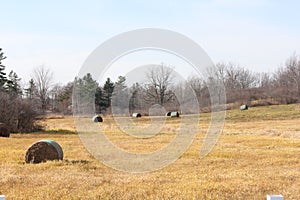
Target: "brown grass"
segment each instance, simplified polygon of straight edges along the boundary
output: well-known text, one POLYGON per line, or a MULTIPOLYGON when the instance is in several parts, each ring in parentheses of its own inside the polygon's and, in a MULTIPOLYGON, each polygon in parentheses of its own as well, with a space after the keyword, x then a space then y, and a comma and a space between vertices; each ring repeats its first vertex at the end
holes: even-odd
MULTIPOLYGON (((213 151, 203 159, 199 159, 199 152, 206 129, 208 125, 209 114, 204 114, 201 121, 200 130, 190 148, 175 162, 164 169, 149 173, 133 174, 116 171, 102 164, 93 158, 83 146, 77 134, 66 134, 63 130, 74 130, 73 119, 69 117, 61 119, 49 119, 44 122, 49 130, 44 133, 20 134, 12 134, 10 138, 0 138, 0 194, 6 195, 7 199, 266 199, 266 194, 281 194, 287 199, 300 199, 300 147, 299 128, 300 118, 293 106, 272 106, 261 108, 252 108, 244 112, 237 110, 229 111, 224 131, 213 151), (64 151, 65 161, 55 161, 39 164, 25 164, 24 157, 27 148, 33 143, 42 139, 53 139, 61 145, 64 151), (60 130, 54 133, 50 130, 60 130)), ((169 120, 162 133, 150 139, 137 139, 121 134, 114 125, 102 124, 108 137, 118 146, 132 152, 146 152, 161 148, 174 137, 171 133, 178 127, 180 119, 169 120)), ((143 124, 147 122, 147 118, 136 119, 138 123, 143 124)), ((112 119, 108 118, 103 122, 112 119)))

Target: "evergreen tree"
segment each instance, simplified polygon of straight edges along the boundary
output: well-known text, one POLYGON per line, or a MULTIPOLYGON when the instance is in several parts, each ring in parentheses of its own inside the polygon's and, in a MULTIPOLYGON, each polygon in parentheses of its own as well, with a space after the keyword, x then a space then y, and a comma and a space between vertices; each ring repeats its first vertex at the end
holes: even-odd
POLYGON ((114 114, 124 114, 128 108, 129 106, 129 95, 127 87, 125 83, 126 82, 126 78, 123 76, 119 76, 117 81, 115 84, 112 97, 112 102, 111 102, 114 114))
POLYGON ((119 76, 117 82, 115 84, 115 89, 118 88, 118 90, 123 90, 127 87, 125 83, 126 83, 126 77, 122 76, 119 76))
POLYGON ((139 84, 138 83, 134 83, 130 88, 129 94, 130 92, 129 99, 129 110, 131 113, 136 112, 142 112, 145 107, 144 102, 144 96, 145 96, 143 87, 139 84))
POLYGON ((9 76, 8 74, 8 79, 5 86, 6 90, 9 94, 14 96, 16 95, 21 96, 22 94, 22 90, 20 84, 21 77, 20 79, 17 74, 13 71, 10 71, 9 76))
POLYGON ((71 99, 73 87, 73 82, 71 82, 69 83, 63 87, 61 93, 58 94, 58 97, 59 101, 62 101, 71 99))
POLYGON ((5 70, 5 66, 3 65, 2 64, 2 60, 6 59, 5 55, 4 57, 4 52, 3 54, 1 47, 0 50, 0 91, 4 91, 5 89, 4 87, 7 81, 6 74, 4 71, 5 70))
POLYGON ((88 74, 84 76, 80 82, 80 93, 81 97, 84 101, 90 103, 88 104, 93 104, 95 103, 91 101, 95 98, 95 93, 97 86, 98 88, 98 83, 94 80, 93 79, 91 74, 89 72, 88 74))
POLYGON ((98 83, 94 80, 93 79, 90 73, 89 73, 82 78, 76 78, 75 77, 73 93, 74 92, 73 98, 74 96, 73 103, 74 109, 77 114, 90 114, 94 112, 95 100, 95 93, 98 86, 98 83))
POLYGON ((58 95, 58 100, 61 106, 60 109, 64 114, 70 114, 72 111, 72 95, 73 87, 74 83, 73 82, 69 82, 67 85, 63 86, 61 90, 58 95))
POLYGON ((30 79, 28 88, 25 89, 25 94, 28 99, 34 99, 36 92, 36 88, 37 90, 35 83, 33 79, 30 79))
POLYGON ((110 80, 112 79, 108 78, 107 79, 103 87, 103 92, 104 104, 106 108, 109 108, 111 104, 111 100, 114 89, 114 83, 110 80))
POLYGON ((99 85, 96 89, 95 95, 95 99, 96 111, 97 113, 101 113, 106 111, 106 101, 103 95, 103 90, 99 85))

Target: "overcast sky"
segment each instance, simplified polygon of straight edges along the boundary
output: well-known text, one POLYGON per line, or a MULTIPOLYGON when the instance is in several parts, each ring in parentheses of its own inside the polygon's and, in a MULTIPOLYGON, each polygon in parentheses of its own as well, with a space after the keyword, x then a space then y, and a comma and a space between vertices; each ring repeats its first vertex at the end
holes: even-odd
POLYGON ((92 1, 19 1, 15 0, 5 1, 0 1, 0 46, 8 58, 3 62, 7 67, 6 72, 13 70, 27 82, 34 67, 44 65, 54 72, 55 82, 65 83, 72 80, 78 73, 83 62, 92 51, 103 42, 111 37, 126 31, 141 28, 160 28, 172 30, 183 34, 197 42, 207 53, 214 62, 233 62, 258 72, 272 72, 282 64, 294 52, 300 53, 300 5, 299 1, 265 0, 191 0, 181 1, 177 0, 157 1, 102 1, 98 0, 92 1))

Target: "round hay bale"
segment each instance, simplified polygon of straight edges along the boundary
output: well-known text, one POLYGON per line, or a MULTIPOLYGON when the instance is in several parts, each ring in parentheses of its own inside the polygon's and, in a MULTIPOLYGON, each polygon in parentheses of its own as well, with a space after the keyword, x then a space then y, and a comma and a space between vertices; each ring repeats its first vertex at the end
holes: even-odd
POLYGON ((96 123, 101 122, 103 122, 103 118, 99 115, 95 115, 92 119, 92 121, 96 123))
POLYGON ((61 147, 59 144, 52 140, 42 140, 40 141, 39 141, 30 146, 25 155, 25 162, 28 163, 38 163, 45 162, 49 160, 62 160, 63 158, 63 152, 61 147))
POLYGON ((133 112, 132 117, 136 118, 140 118, 142 115, 139 113, 134 113, 133 112))
POLYGON ((10 136, 10 132, 8 128, 4 123, 0 123, 0 137, 9 137, 10 136))
POLYGON ((171 112, 168 112, 164 115, 167 116, 171 116, 171 112))
POLYGON ((241 105, 240 108, 240 110, 248 110, 248 106, 246 105, 241 105))
POLYGON ((179 112, 171 112, 170 116, 173 117, 179 117, 179 112))

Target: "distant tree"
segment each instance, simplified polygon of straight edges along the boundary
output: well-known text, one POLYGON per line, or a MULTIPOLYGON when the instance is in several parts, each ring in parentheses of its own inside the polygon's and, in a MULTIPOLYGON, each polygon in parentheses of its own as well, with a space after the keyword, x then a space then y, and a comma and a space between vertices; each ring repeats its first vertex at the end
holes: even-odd
POLYGON ((189 85, 184 87, 191 87, 193 91, 194 91, 196 96, 198 100, 199 106, 202 107, 209 106, 210 102, 209 101, 208 89, 205 80, 199 77, 193 76, 187 80, 187 85, 189 85))
POLYGON ((25 90, 25 94, 26 98, 30 99, 30 100, 35 98, 37 91, 37 89, 33 79, 31 78, 28 84, 28 87, 23 90, 25 90))
POLYGON ((114 84, 111 80, 112 79, 108 78, 107 79, 103 87, 103 94, 104 104, 106 108, 109 108, 111 105, 111 100, 115 85, 114 84))
POLYGON ((300 96, 300 61, 299 56, 298 56, 294 53, 286 62, 285 67, 286 65, 286 71, 287 77, 293 87, 297 88, 298 96, 300 96))
POLYGON ((8 93, 14 96, 22 96, 22 89, 20 85, 21 78, 19 78, 17 74, 13 71, 10 71, 9 76, 8 74, 8 79, 6 84, 5 87, 8 93))
POLYGON ((199 98, 200 100, 202 90, 206 87, 205 85, 205 81, 203 80, 199 77, 194 76, 190 78, 189 78, 187 82, 194 91, 197 96, 197 98, 199 98))
POLYGON ((254 74, 249 70, 244 68, 241 68, 237 69, 239 72, 238 81, 239 87, 240 85, 240 89, 248 89, 253 88, 257 86, 258 80, 254 74))
POLYGON ((123 76, 119 76, 117 81, 115 82, 114 87, 112 98, 112 104, 114 111, 113 109, 114 114, 124 114, 126 109, 128 109, 129 103, 129 95, 128 90, 126 84, 126 78, 123 76))
POLYGON ((215 95, 218 97, 218 101, 220 104, 221 100, 221 99, 224 94, 223 88, 219 86, 222 85, 222 84, 226 86, 226 76, 227 70, 226 65, 222 63, 219 63, 214 66, 206 69, 206 72, 207 78, 205 81, 206 85, 209 89, 209 94, 210 96, 215 95))
POLYGON ((52 112, 60 112, 60 107, 59 109, 60 105, 59 96, 62 92, 63 88, 64 87, 60 84, 58 83, 54 85, 51 89, 49 93, 51 95, 49 95, 51 107, 52 112))
POLYGON ((39 66, 33 70, 33 79, 37 89, 37 95, 40 100, 41 104, 41 110, 44 111, 46 110, 49 98, 49 94, 51 87, 53 79, 53 73, 49 70, 51 69, 47 69, 43 66, 39 66))
POLYGON ((66 113, 71 113, 72 111, 72 96, 73 86, 73 82, 68 83, 66 86, 64 86, 62 93, 59 97, 59 99, 62 104, 63 108, 63 112, 66 113))
POLYGON ((118 88, 120 90, 125 90, 123 89, 127 88, 126 83, 126 77, 122 76, 119 76, 117 81, 115 83, 115 88, 114 89, 118 88))
POLYGON ((234 90, 241 89, 241 86, 239 82, 240 70, 241 68, 237 66, 232 63, 225 64, 223 63, 225 70, 225 72, 224 83, 227 90, 234 90))
POLYGON ((163 65, 159 65, 159 66, 153 68, 149 71, 147 73, 148 82, 146 85, 146 93, 145 100, 150 104, 158 104, 163 105, 167 102, 171 101, 174 97, 174 93, 170 90, 170 88, 172 84, 172 77, 173 79, 172 69, 163 65))
POLYGON ((64 114, 71 114, 72 110, 72 100, 73 82, 70 82, 65 85, 66 86, 59 87, 55 90, 56 94, 56 101, 58 105, 56 105, 56 108, 58 112, 62 112, 64 114))
POLYGON ((299 55, 298 57, 295 53, 287 59, 284 65, 277 69, 273 75, 272 84, 272 89, 270 89, 270 92, 273 98, 274 98, 281 103, 294 103, 300 100, 300 62, 299 55))
POLYGON ((19 132, 23 133, 26 132, 30 132, 38 128, 36 124, 36 118, 37 114, 34 108, 31 103, 27 100, 22 98, 22 90, 20 84, 20 79, 15 72, 11 71, 7 77, 4 71, 5 67, 1 62, 6 58, 3 54, 1 47, 0 49, 0 123, 4 123, 8 128, 10 132, 19 132))
POLYGON ((94 112, 95 108, 95 104, 96 100, 95 96, 96 90, 99 84, 95 81, 90 73, 89 73, 84 76, 85 77, 79 78, 75 78, 74 84, 73 87, 73 99, 72 101, 73 109, 75 112, 75 114, 91 114, 94 112))
POLYGON ((5 67, 2 63, 3 60, 6 59, 6 55, 5 57, 3 51, 2 53, 2 48, 0 48, 0 91, 4 91, 5 90, 4 86, 5 86, 7 80, 6 75, 5 71, 4 73, 5 67))
POLYGON ((26 99, 22 99, 22 98, 17 96, 13 96, 10 94, 6 92, 0 92, 0 122, 6 124, 9 129, 10 132, 17 132, 21 133, 30 132, 34 131, 39 126, 34 122, 36 122, 36 118, 37 114, 34 108, 30 102, 26 99))
POLYGON ((273 86, 273 79, 272 74, 264 72, 262 73, 261 73, 258 75, 259 79, 258 83, 258 87, 263 88, 269 88, 273 86))
POLYGON ((96 112, 99 113, 104 113, 106 111, 106 107, 107 103, 104 97, 103 92, 103 90, 99 85, 96 89, 95 96, 95 100, 96 112))
MULTIPOLYGON (((209 78, 207 82, 211 85, 215 83, 223 84, 225 86, 228 103, 239 101, 246 101, 244 102, 250 101, 252 97, 252 93, 251 89, 257 87, 259 82, 259 78, 249 70, 241 67, 232 63, 217 63, 214 68, 209 68, 208 73, 209 78)), ((216 88, 216 91, 218 94, 222 92, 216 88)))
POLYGON ((86 102, 91 101, 90 104, 95 104, 95 93, 97 86, 98 88, 98 83, 93 78, 91 74, 89 73, 83 77, 82 80, 82 87, 81 94, 85 100, 86 102))

